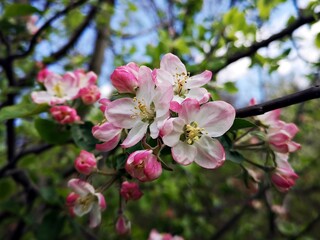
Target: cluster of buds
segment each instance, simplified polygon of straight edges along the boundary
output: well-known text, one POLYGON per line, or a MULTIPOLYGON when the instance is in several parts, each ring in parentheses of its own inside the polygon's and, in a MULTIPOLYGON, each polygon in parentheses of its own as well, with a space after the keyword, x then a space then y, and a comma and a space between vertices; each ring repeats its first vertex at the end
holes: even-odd
POLYGON ((93 104, 100 99, 100 89, 96 86, 97 80, 97 76, 92 72, 85 73, 83 70, 79 69, 72 72, 68 72, 62 76, 51 71, 44 67, 38 74, 37 79, 40 84, 43 84, 45 91, 38 91, 32 92, 31 96, 33 101, 38 104, 47 104, 51 106, 50 112, 53 118, 60 124, 71 124, 76 122, 80 122, 80 117, 74 107, 67 105, 69 103, 77 98, 81 98, 83 103, 87 105, 93 104))
MULTIPOLYGON (((297 143, 292 140, 298 131, 298 127, 293 123, 287 123, 281 120, 280 119, 281 110, 277 109, 258 116, 254 117, 255 123, 257 127, 252 129, 246 137, 241 136, 241 140, 237 142, 236 147, 245 146, 252 150, 262 150, 267 153, 267 162, 271 157, 272 166, 266 167, 266 164, 260 168, 267 171, 273 184, 279 191, 284 192, 288 191, 291 187, 295 185, 295 182, 298 176, 294 171, 289 162, 289 154, 298 150, 302 147, 297 143), (256 148, 258 146, 261 148, 256 148)), ((250 105, 255 105, 256 103, 254 99, 251 99, 250 105)), ((258 163, 254 165, 259 167, 258 163)))

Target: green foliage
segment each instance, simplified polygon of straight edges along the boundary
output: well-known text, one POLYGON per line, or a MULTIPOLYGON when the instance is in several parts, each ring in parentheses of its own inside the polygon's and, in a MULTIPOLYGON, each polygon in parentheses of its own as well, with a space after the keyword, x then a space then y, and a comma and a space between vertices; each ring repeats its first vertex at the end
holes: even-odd
POLYGON ((44 112, 48 110, 48 105, 44 104, 36 104, 32 102, 24 102, 24 101, 19 104, 5 107, 0 110, 0 121, 4 121, 9 119, 30 117, 37 114, 44 112))
POLYGON ((49 143, 54 144, 62 144, 66 143, 71 140, 70 139, 70 130, 65 126, 63 126, 51 120, 39 118, 38 117, 35 121, 35 127, 38 132, 38 133, 42 139, 49 143))
POLYGON ((41 11, 36 8, 35 7, 28 4, 16 3, 12 3, 7 5, 6 6, 4 9, 3 17, 6 18, 16 17, 27 16, 37 13, 41 13, 41 11))
POLYGON ((94 138, 91 132, 92 128, 94 125, 90 122, 86 122, 83 124, 76 124, 72 125, 71 130, 72 137, 75 143, 79 148, 84 149, 88 151, 91 151, 95 149, 95 145, 99 142, 96 138, 94 138))

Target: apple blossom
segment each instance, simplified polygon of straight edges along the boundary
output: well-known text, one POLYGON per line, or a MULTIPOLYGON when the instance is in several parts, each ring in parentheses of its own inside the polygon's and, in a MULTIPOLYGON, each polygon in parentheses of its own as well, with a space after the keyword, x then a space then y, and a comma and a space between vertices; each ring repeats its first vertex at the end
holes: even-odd
POLYGON ((129 235, 131 232, 131 222, 122 214, 120 214, 116 222, 115 229, 118 235, 123 236, 129 235))
POLYGON ((54 106, 50 108, 50 112, 52 116, 55 120, 61 124, 69 124, 80 121, 80 118, 77 113, 75 109, 68 106, 54 106))
POLYGON ((161 61, 160 65, 160 69, 156 69, 154 72, 155 78, 156 76, 157 83, 165 83, 173 85, 174 95, 171 105, 171 110, 176 111, 179 106, 184 99, 189 98, 193 98, 198 100, 201 104, 205 103, 210 99, 210 95, 206 89, 200 87, 206 84, 211 80, 212 74, 211 72, 206 70, 200 74, 191 77, 187 71, 184 65, 178 57, 170 53, 164 55, 161 61))
POLYGON ((276 153, 276 158, 275 160, 277 165, 275 170, 271 173, 271 180, 272 182, 279 191, 284 192, 288 191, 295 183, 299 176, 295 173, 288 161, 288 154, 286 154, 276 153))
POLYGON ((46 91, 40 91, 32 92, 31 97, 34 102, 39 104, 46 103, 50 105, 54 105, 66 103, 64 102, 75 99, 77 97, 79 90, 77 86, 77 79, 72 75, 67 73, 63 76, 53 73, 47 76, 43 82, 46 89, 46 91))
POLYGON ((51 74, 55 74, 53 72, 49 70, 45 67, 46 68, 44 68, 38 72, 37 77, 37 81, 41 83, 43 83, 46 78, 51 74))
POLYGON ((97 193, 92 185, 82 180, 78 179, 72 179, 68 181, 68 186, 72 189, 75 194, 80 195, 77 197, 69 195, 67 201, 69 200, 70 207, 71 207, 74 214, 81 217, 82 216, 89 213, 90 217, 90 222, 89 226, 93 228, 99 225, 101 221, 101 211, 105 210, 106 206, 105 198, 101 193, 97 193))
POLYGON ((105 151, 103 152, 109 151, 115 148, 118 144, 120 140, 122 131, 122 128, 117 127, 112 124, 113 123, 107 122, 103 122, 105 123, 99 124, 97 125, 92 128, 92 132, 93 136, 104 143, 98 144, 96 144, 96 149, 100 151, 105 151))
POLYGON ((167 120, 161 132, 163 141, 167 146, 171 147, 172 156, 175 161, 183 165, 187 165, 195 162, 199 165, 205 168, 212 169, 216 168, 222 165, 225 159, 225 151, 219 141, 212 138, 221 136, 231 127, 235 118, 235 109, 228 103, 221 101, 217 101, 206 103, 201 106, 197 100, 193 99, 187 99, 181 103, 181 109, 178 113, 178 117, 167 120))
POLYGON ((82 149, 79 155, 75 160, 74 164, 77 171, 85 175, 89 175, 93 170, 97 168, 97 161, 94 155, 94 154, 88 152, 82 149))
POLYGON ((69 74, 74 75, 74 76, 77 80, 77 86, 80 91, 82 88, 86 88, 92 85, 95 85, 97 81, 97 76, 94 72, 90 71, 87 73, 82 69, 78 69, 73 72, 69 72, 69 74))
POLYGON ((100 95, 101 95, 99 88, 95 85, 91 85, 85 88, 80 89, 79 94, 80 95, 82 100, 85 103, 83 104, 89 105, 94 103, 100 99, 100 95))
POLYGON ((156 86, 152 78, 152 73, 150 69, 142 65, 139 70, 139 74, 138 78, 141 83, 135 98, 121 98, 114 101, 109 104, 105 113, 107 120, 117 127, 127 129, 131 129, 128 134, 127 138, 123 142, 121 146, 125 148, 131 147, 140 141, 145 135, 149 126, 151 137, 155 139, 159 136, 159 131, 165 121, 169 116, 169 106, 172 99, 172 91, 171 86, 166 85, 156 86))
POLYGON ((75 216, 73 209, 74 205, 76 201, 80 196, 77 194, 73 192, 72 192, 67 196, 66 201, 66 205, 68 208, 69 212, 72 217, 75 216))
POLYGON ((111 81, 113 85, 119 92, 120 93, 135 93, 136 89, 140 86, 140 81, 138 77, 139 67, 139 66, 132 62, 131 62, 124 66, 117 67, 111 75, 111 81))
POLYGON ((127 201, 132 200, 137 200, 141 198, 143 194, 140 190, 139 187, 138 183, 125 181, 123 183, 122 181, 120 192, 121 196, 127 201))
POLYGON ((172 236, 172 234, 168 233, 160 233, 157 231, 158 230, 152 229, 149 235, 148 240, 184 240, 184 238, 180 236, 176 235, 172 236))
POLYGON ((297 126, 295 124, 291 123, 286 123, 282 121, 278 121, 276 125, 275 126, 271 126, 267 131, 267 141, 269 142, 271 149, 277 152, 282 153, 294 152, 301 148, 300 144, 296 143, 297 142, 292 141, 292 139, 296 134, 299 130, 297 126))
POLYGON ((157 158, 153 153, 152 155, 152 150, 140 150, 134 152, 130 154, 127 160, 125 167, 126 171, 133 177, 143 182, 155 180, 156 179, 160 176, 162 172, 162 168, 161 164, 157 159, 157 158))

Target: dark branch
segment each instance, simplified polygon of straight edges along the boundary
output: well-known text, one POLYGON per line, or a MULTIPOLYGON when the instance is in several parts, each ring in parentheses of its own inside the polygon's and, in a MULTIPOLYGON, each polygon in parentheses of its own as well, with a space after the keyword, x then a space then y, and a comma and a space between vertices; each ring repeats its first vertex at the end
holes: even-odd
POLYGON ((236 117, 241 118, 249 117, 263 114, 269 111, 289 106, 299 103, 305 102, 312 99, 320 98, 320 86, 318 85, 317 85, 302 91, 298 92, 282 97, 263 103, 239 109, 236 110, 236 117))
POLYGON ((318 12, 313 15, 307 16, 302 16, 298 18, 298 19, 281 31, 277 33, 262 41, 253 43, 250 47, 246 48, 245 49, 227 57, 225 60, 224 64, 221 65, 212 71, 216 73, 223 69, 230 64, 242 58, 251 56, 257 52, 260 48, 266 47, 271 43, 274 41, 281 39, 288 36, 291 36, 294 31, 303 25, 317 21, 320 16, 320 12, 318 12))
POLYGON ((98 11, 98 7, 96 6, 92 6, 88 14, 84 20, 78 27, 70 38, 68 42, 57 51, 51 54, 48 61, 44 61, 44 64, 49 64, 54 62, 60 59, 65 56, 69 49, 71 49, 76 43, 77 42, 84 31, 88 26, 97 13, 98 11))
POLYGON ((58 12, 52 17, 45 22, 42 26, 33 36, 31 40, 28 48, 25 52, 18 54, 10 55, 11 59, 18 59, 23 58, 29 55, 33 50, 37 43, 39 38, 44 31, 51 26, 52 22, 53 22, 60 17, 67 14, 69 12, 75 8, 83 4, 88 0, 79 0, 69 5, 63 10, 58 12))

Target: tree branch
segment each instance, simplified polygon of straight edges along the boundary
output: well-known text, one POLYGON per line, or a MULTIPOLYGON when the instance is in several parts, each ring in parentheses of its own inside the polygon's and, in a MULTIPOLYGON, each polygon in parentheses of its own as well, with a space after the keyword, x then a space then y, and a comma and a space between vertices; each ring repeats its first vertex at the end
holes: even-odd
POLYGON ((75 8, 83 4, 88 0, 80 0, 70 4, 63 10, 58 12, 53 16, 46 21, 42 26, 33 36, 30 42, 29 46, 27 50, 19 54, 20 53, 15 54, 10 56, 11 59, 20 59, 25 57, 29 55, 33 50, 37 43, 39 38, 44 31, 51 26, 52 22, 53 22, 60 17, 67 14, 69 12, 75 8))
POLYGON ((73 47, 79 39, 82 34, 84 31, 88 26, 97 13, 98 11, 98 6, 92 6, 88 14, 84 20, 78 27, 70 38, 68 42, 57 51, 53 53, 49 56, 49 60, 45 61, 44 60, 44 64, 49 64, 54 62, 60 59, 65 56, 69 49, 73 47))
POLYGON ((241 108, 236 110, 236 117, 241 118, 249 117, 263 114, 269 111, 289 106, 299 103, 300 103, 313 99, 320 98, 320 85, 316 85, 314 86, 309 88, 305 90, 298 92, 292 94, 259 104, 252 106, 241 108))
POLYGON ((230 64, 242 58, 251 56, 257 52, 260 48, 266 47, 272 42, 283 38, 289 36, 291 36, 294 31, 300 27, 304 25, 309 23, 316 22, 320 16, 320 12, 319 12, 312 15, 299 17, 298 19, 288 26, 281 31, 277 33, 262 41, 253 43, 250 47, 246 48, 245 49, 227 57, 225 60, 224 64, 220 65, 216 68, 212 70, 215 74, 216 73, 220 71, 230 64))

